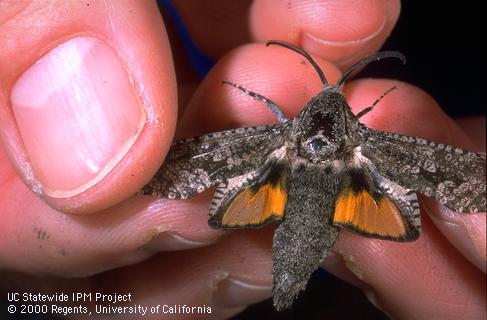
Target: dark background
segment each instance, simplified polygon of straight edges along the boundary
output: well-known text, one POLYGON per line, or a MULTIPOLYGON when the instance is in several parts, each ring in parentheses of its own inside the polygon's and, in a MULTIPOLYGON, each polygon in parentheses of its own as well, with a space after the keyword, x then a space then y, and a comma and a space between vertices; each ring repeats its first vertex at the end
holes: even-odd
MULTIPOLYGON (((455 117, 478 115, 485 115, 485 103, 480 95, 485 96, 486 85, 485 74, 487 70, 485 59, 485 51, 481 45, 485 39, 485 17, 480 17, 481 8, 474 7, 470 2, 454 2, 444 1, 433 4, 429 1, 409 1, 402 2, 402 12, 397 26, 382 49, 401 51, 409 61, 404 67, 399 63, 375 63, 368 66, 358 77, 373 77, 396 78, 416 85, 432 95, 447 113, 455 117)), ((369 303, 361 291, 332 276, 325 271, 319 270, 312 277, 307 289, 296 302, 292 310, 278 313, 274 311, 270 300, 252 306, 233 319, 240 320, 263 318, 268 320, 301 319, 389 319, 369 303)), ((5 306, 1 304, 0 319, 10 319, 5 306)), ((35 316, 29 319, 43 319, 35 316)), ((159 1, 162 6, 167 1, 159 1)))
POLYGON ((456 1, 449 1, 435 2, 437 5, 421 1, 403 1, 401 15, 397 26, 382 49, 400 51, 406 56, 408 61, 405 66, 394 67, 393 71, 381 67, 381 63, 370 64, 360 75, 397 78, 416 85, 432 95, 439 103, 446 112, 453 116, 485 115, 485 103, 481 96, 485 95, 486 83, 485 74, 486 70, 485 51, 482 45, 485 39, 486 29, 485 23, 480 22, 486 17, 479 17, 479 8, 475 8, 469 4, 456 1))

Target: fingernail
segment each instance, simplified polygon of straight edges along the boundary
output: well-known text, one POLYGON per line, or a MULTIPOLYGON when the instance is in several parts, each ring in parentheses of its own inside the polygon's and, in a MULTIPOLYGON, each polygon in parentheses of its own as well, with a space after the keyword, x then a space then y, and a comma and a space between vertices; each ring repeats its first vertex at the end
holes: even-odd
POLYGON ((364 270, 362 270, 361 265, 355 262, 355 259, 353 255, 345 254, 341 254, 342 258, 343 258, 343 262, 346 269, 350 271, 356 278, 360 280, 364 279, 364 270))
POLYGON ((318 28, 312 26, 307 28, 301 35, 300 44, 307 52, 321 56, 331 61, 343 63, 348 62, 364 55, 366 51, 370 51, 369 46, 363 44, 374 42, 377 37, 382 33, 388 20, 388 6, 381 1, 354 1, 340 2, 340 16, 329 14, 329 2, 322 5, 323 14, 326 18, 319 21, 327 21, 318 28), (366 19, 356 19, 357 14, 369 17, 366 19))
POLYGON ((430 199, 420 198, 420 205, 424 208, 435 225, 450 241, 467 259, 485 273, 486 271, 486 249, 485 245, 486 223, 486 218, 485 214, 479 213, 458 213, 435 203, 430 199))
POLYGON ((334 252, 330 252, 322 264, 323 268, 324 267, 330 272, 349 283, 365 291, 371 291, 372 287, 358 277, 357 274, 362 277, 362 273, 357 264, 352 262, 354 257, 349 256, 347 260, 341 255, 334 252), (353 268, 355 272, 351 272, 353 268))
POLYGON ((203 241, 193 240, 184 237, 174 232, 166 230, 161 230, 160 228, 156 228, 155 235, 149 242, 144 245, 141 249, 145 251, 151 251, 155 252, 164 251, 174 251, 197 248, 209 245, 214 243, 214 240, 203 241))
POLYGON ((374 305, 378 309, 385 313, 384 308, 380 304, 373 287, 364 281, 363 280, 365 277, 365 271, 360 264, 356 262, 356 260, 353 255, 341 253, 335 253, 333 252, 330 260, 328 256, 325 261, 327 270, 330 266, 333 273, 351 284, 356 286, 362 290, 370 303, 374 305))
POLYGON ((77 37, 62 43, 43 56, 21 75, 14 85, 11 94, 11 105, 19 131, 36 176, 42 185, 44 193, 52 197, 63 198, 74 196, 90 188, 104 178, 119 162, 135 142, 145 122, 145 114, 139 103, 128 73, 116 52, 104 41, 91 37, 77 37))
POLYGON ((382 307, 377 296, 374 291, 370 290, 365 290, 364 293, 369 302, 374 306, 385 314, 388 318, 393 319, 394 317, 388 313, 386 309, 382 307))
POLYGON ((263 281, 257 282, 231 275, 227 272, 222 271, 214 275, 214 279, 212 283, 213 294, 212 299, 214 306, 221 308, 233 308, 251 305, 270 297, 272 293, 272 285, 263 281))

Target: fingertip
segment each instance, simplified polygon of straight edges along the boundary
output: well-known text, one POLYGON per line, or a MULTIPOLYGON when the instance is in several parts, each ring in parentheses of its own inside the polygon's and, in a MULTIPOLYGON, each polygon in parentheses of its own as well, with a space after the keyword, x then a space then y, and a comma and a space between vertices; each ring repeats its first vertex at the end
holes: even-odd
POLYGON ((475 151, 480 152, 486 152, 487 141, 487 137, 485 133, 487 132, 486 125, 486 119, 485 115, 480 115, 478 116, 469 116, 455 119, 456 122, 475 144, 475 151))
POLYGON ((1 136, 11 160, 19 174, 32 190, 54 208, 67 212, 92 212, 106 208, 125 199, 139 189, 156 171, 169 147, 175 126, 176 114, 176 96, 175 79, 168 41, 164 33, 161 19, 152 3, 128 3, 118 2, 112 6, 103 6, 97 3, 60 2, 48 5, 34 2, 16 13, 15 19, 6 19, 1 28, 6 42, 11 44, 0 49, 0 58, 2 62, 2 96, 0 119, 2 126, 1 136), (45 25, 41 32, 27 32, 36 25, 45 25), (49 20, 54 15, 61 15, 63 19, 49 20))
POLYGON ((373 289, 368 292, 368 297, 372 297, 374 303, 394 318, 442 318, 447 315, 455 318, 466 315, 473 318, 477 317, 482 311, 482 307, 485 294, 485 286, 482 280, 483 274, 468 262, 455 250, 451 246, 434 227, 428 219, 423 219, 423 231, 421 237, 416 241, 409 243, 399 243, 367 238, 347 232, 342 232, 334 249, 343 257, 346 266, 355 276, 369 285, 373 289))
POLYGON ((430 218, 435 225, 455 248, 479 269, 485 274, 486 272, 486 213, 460 213, 454 212, 445 207, 437 204, 432 200, 422 196, 421 203, 430 218))
POLYGON ((377 99, 393 86, 397 87, 378 102, 373 110, 359 120, 372 128, 412 136, 420 137, 439 142, 457 146, 471 150, 476 148, 469 138, 453 120, 445 113, 434 99, 423 90, 410 84, 398 80, 382 79, 361 79, 347 83, 344 92, 346 98, 354 113, 356 114, 366 107, 370 106, 377 99))
POLYGON ((278 2, 267 0, 255 1, 251 9, 251 20, 250 27, 255 38, 263 42, 272 39, 284 40, 301 46, 310 53, 319 56, 336 64, 342 68, 345 68, 360 58, 377 50, 381 46, 392 30, 398 18, 400 10, 400 2, 396 0, 383 0, 374 1, 352 0, 336 2, 330 1, 314 1, 278 2))
POLYGON ((141 302, 147 299, 155 299, 171 305, 183 303, 187 305, 203 305, 211 308, 212 318, 222 313, 235 312, 249 305, 269 297, 271 293, 272 283, 272 264, 270 256, 272 237, 270 230, 255 230, 253 231, 240 231, 234 234, 229 234, 225 240, 208 247, 191 250, 167 252, 156 256, 151 260, 137 265, 118 269, 106 276, 111 280, 106 282, 105 277, 97 279, 111 287, 115 279, 125 279, 125 287, 131 287, 136 298, 134 302, 141 302), (132 277, 128 274, 140 274, 140 277, 132 277))

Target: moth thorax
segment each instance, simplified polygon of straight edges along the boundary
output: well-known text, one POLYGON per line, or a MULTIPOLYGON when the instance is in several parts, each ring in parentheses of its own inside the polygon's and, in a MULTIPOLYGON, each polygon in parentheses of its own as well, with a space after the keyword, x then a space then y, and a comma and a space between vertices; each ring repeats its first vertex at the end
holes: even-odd
POLYGON ((338 148, 336 147, 339 146, 327 137, 322 134, 317 134, 310 137, 305 140, 301 140, 299 147, 299 152, 301 157, 305 158, 312 162, 317 163, 323 163, 324 161, 331 160, 336 152, 338 148))

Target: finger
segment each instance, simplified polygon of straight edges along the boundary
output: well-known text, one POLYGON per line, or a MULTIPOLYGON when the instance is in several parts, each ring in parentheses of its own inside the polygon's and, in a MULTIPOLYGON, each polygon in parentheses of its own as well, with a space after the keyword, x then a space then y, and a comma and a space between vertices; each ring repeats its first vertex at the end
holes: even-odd
POLYGON ((92 212, 117 203, 134 193, 153 175, 162 161, 172 139, 176 115, 175 80, 169 47, 156 6, 151 2, 117 2, 105 7, 103 3, 31 1, 27 3, 21 2, 1 12, 0 43, 4 44, 0 48, 0 138, 15 169, 29 187, 49 204, 57 209, 74 212, 92 212))
MULTIPOLYGON (((445 114, 432 98, 417 88, 396 81, 374 80, 353 81, 346 87, 346 96, 351 106, 356 112, 368 105, 394 84, 398 89, 392 92, 379 103, 376 108, 362 119, 368 126, 382 130, 425 138, 433 141, 461 147, 468 150, 476 150, 476 145, 455 122, 445 114)), ((486 238, 485 213, 459 214, 445 208, 430 200, 431 201, 423 201, 425 212, 429 214, 436 226, 442 231, 444 236, 470 261, 485 272, 486 258, 486 252, 485 248, 486 238)))
POLYGON ((390 0, 366 1, 362 0, 332 1, 311 1, 307 0, 289 1, 256 0, 251 3, 247 1, 177 1, 173 2, 194 41, 206 54, 217 59, 230 49, 247 42, 264 42, 274 39, 287 41, 302 47, 310 53, 323 58, 345 68, 358 59, 378 49, 389 35, 399 16, 400 1, 390 0), (209 34, 206 30, 213 30, 209 34), (201 28, 202 24, 208 27, 201 28))
MULTIPOLYGON (((92 301, 79 301, 93 312, 95 304, 104 304, 95 300, 96 294, 130 294, 129 300, 116 303, 117 307, 130 307, 138 305, 149 307, 160 305, 159 314, 147 313, 143 318, 160 320, 161 314, 178 313, 182 319, 204 318, 215 319, 227 318, 241 311, 247 306, 270 296, 272 283, 270 253, 272 238, 272 227, 265 230, 236 232, 229 235, 224 242, 205 248, 161 254, 143 263, 119 269, 86 279, 66 280, 51 279, 47 281, 12 273, 4 273, 5 279, 0 285, 0 290, 20 292, 40 292, 44 294, 62 292, 72 296, 71 292, 91 294, 92 301), (172 310, 176 306, 184 308, 200 307, 203 313, 196 310, 192 312, 172 310)), ((105 313, 101 318, 106 319, 105 313)))
POLYGON ((132 288, 136 292, 140 292, 139 301, 166 301, 170 304, 178 304, 182 302, 192 305, 207 305, 222 310, 236 310, 241 311, 244 307, 269 297, 272 289, 271 260, 272 227, 262 230, 232 232, 222 241, 215 245, 186 252, 182 251, 162 254, 141 265, 141 274, 147 275, 140 280, 129 275, 134 274, 131 267, 115 272, 112 278, 102 282, 108 288, 119 279, 128 279, 127 287, 132 288))
POLYGON ((391 318, 406 319, 449 319, 468 318, 473 319, 480 318, 485 312, 485 275, 467 261, 455 250, 451 246, 433 226, 427 218, 423 218, 423 234, 417 241, 409 243, 397 243, 362 237, 343 230, 335 247, 336 251, 343 257, 345 264, 361 281, 366 282, 372 289, 365 293, 370 301, 388 314, 391 318))
POLYGON ((476 145, 475 150, 481 152, 486 152, 486 144, 487 146, 486 137, 486 119, 485 115, 479 115, 481 116, 476 116, 459 118, 455 119, 457 123, 462 129, 476 145))
POLYGON ((374 107, 375 108, 361 119, 369 127, 385 131, 389 131, 412 136, 416 136, 442 143, 458 146, 467 149, 474 149, 475 145, 461 129, 438 105, 427 93, 411 85, 397 81, 374 79, 366 79, 347 82, 344 93, 354 113, 358 113, 362 109, 371 105, 376 99, 393 86, 397 87, 374 107))
POLYGON ((2 214, 0 238, 0 270, 15 270, 38 275, 52 275, 64 277, 80 277, 139 262, 161 251, 182 250, 200 247, 213 243, 223 233, 210 229, 207 224, 208 200, 202 197, 190 201, 171 201, 163 199, 155 200, 145 197, 132 197, 119 205, 93 215, 67 215, 53 209, 48 206, 26 190, 26 186, 17 177, 6 189, 2 189, 2 196, 19 199, 8 204, 0 201, 0 210, 2 214), (20 198, 16 194, 28 195, 20 198))
POLYGON ((435 225, 452 244, 456 248, 471 262, 480 270, 485 274, 486 272, 486 231, 486 213, 460 214, 440 205, 429 199, 422 199, 421 204, 426 212, 432 220, 435 225))

